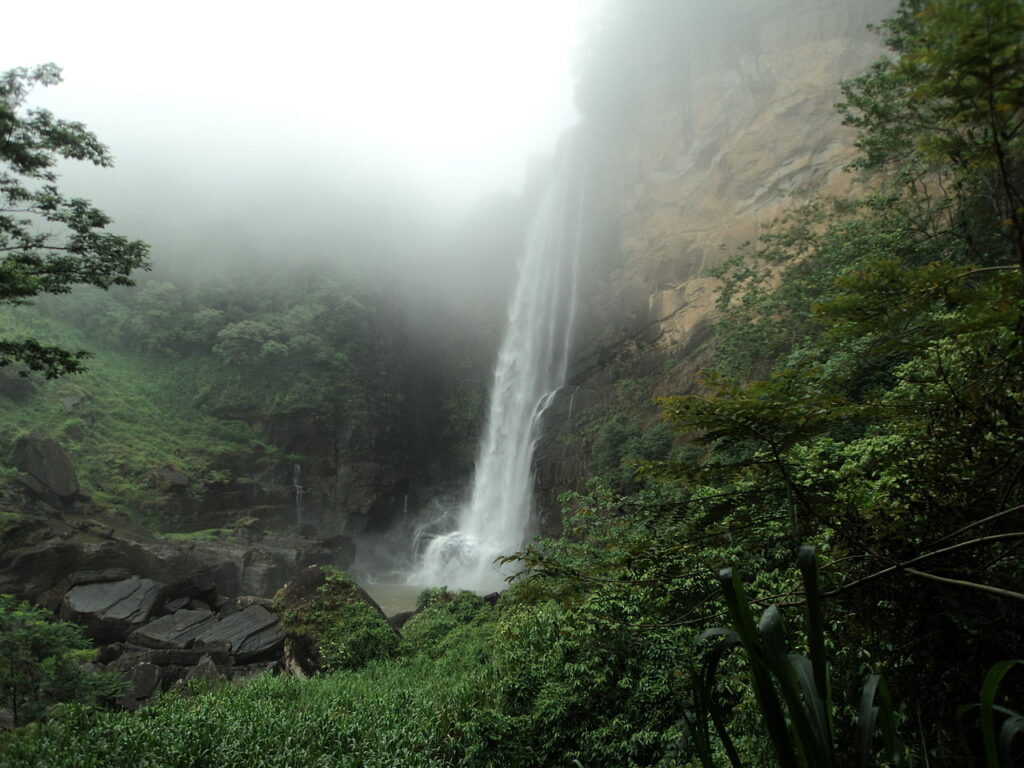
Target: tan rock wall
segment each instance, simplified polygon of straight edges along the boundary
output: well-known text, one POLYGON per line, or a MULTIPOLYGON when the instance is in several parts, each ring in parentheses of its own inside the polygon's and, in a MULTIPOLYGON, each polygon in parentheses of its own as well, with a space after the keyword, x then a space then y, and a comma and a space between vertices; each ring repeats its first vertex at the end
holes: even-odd
POLYGON ((717 284, 708 272, 748 241, 756 241, 760 228, 813 194, 842 194, 853 182, 843 169, 853 156, 853 136, 834 108, 841 97, 839 81, 862 72, 885 51, 880 37, 865 28, 893 13, 898 0, 692 0, 690 12, 678 12, 671 18, 678 28, 642 32, 622 47, 630 53, 631 81, 619 97, 628 100, 629 116, 605 132, 604 144, 596 149, 601 182, 600 216, 614 221, 588 268, 575 369, 566 388, 547 416, 546 435, 538 450, 537 469, 541 528, 548 533, 559 532, 558 493, 579 486, 592 469, 592 446, 609 415, 632 409, 633 417, 658 419, 652 397, 694 391, 698 371, 708 360, 717 284), (630 398, 623 398, 622 380, 633 379, 630 398))
POLYGON ((840 98, 839 81, 862 71, 883 52, 879 38, 863 27, 886 16, 896 5, 890 0, 855 0, 847 1, 777 0, 773 2, 728 2, 706 27, 689 32, 691 51, 680 63, 685 72, 663 72, 664 58, 656 53, 639 67, 639 108, 623 149, 626 182, 622 191, 620 227, 621 266, 614 282, 641 283, 648 298, 647 321, 659 323, 659 344, 667 350, 684 342, 696 321, 693 315, 710 311, 713 289, 706 273, 746 241, 756 240, 759 229, 812 192, 835 194, 848 187, 851 178, 842 169, 852 156, 852 136, 833 107, 840 98))

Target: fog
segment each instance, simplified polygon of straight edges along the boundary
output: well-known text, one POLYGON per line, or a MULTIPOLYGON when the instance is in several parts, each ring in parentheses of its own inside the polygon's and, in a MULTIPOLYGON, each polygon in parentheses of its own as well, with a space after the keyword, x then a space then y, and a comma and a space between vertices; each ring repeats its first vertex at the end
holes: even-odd
POLYGON ((552 150, 558 135, 577 119, 571 75, 579 44, 601 4, 598 0, 431 0, 346 0, 332 4, 301 2, 283 6, 237 2, 160 4, 104 1, 23 3, 5 9, 6 32, 0 70, 52 61, 64 68, 65 83, 33 92, 29 105, 51 109, 57 116, 83 122, 110 147, 116 161, 113 170, 70 164, 62 166, 62 189, 89 198, 115 218, 114 230, 150 241, 157 271, 193 271, 248 260, 290 262, 297 259, 334 260, 355 267, 402 269, 419 261, 448 259, 446 245, 476 212, 519 192, 532 156, 552 150))

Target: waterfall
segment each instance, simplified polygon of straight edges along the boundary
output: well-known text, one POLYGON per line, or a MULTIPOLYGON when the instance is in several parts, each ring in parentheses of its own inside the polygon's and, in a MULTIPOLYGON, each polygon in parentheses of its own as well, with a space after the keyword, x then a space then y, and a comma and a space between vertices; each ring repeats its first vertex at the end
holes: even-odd
POLYGON ((533 508, 533 458, 544 412, 565 380, 573 326, 582 230, 582 178, 572 143, 561 150, 551 177, 531 221, 518 263, 517 285, 509 308, 507 327, 495 369, 485 430, 481 440, 470 500, 458 510, 455 530, 430 539, 408 581, 417 584, 489 591, 503 587, 505 575, 494 564, 495 558, 521 549, 529 532, 533 508))
POLYGON ((301 525, 304 521, 304 504, 303 499, 305 492, 301 477, 301 465, 296 462, 293 466, 293 485, 295 496, 296 524, 301 525))

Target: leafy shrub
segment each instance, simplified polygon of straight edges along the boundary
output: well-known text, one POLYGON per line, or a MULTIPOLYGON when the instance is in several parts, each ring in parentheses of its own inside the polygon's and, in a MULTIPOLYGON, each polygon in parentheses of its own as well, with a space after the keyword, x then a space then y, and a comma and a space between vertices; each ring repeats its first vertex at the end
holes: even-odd
POLYGON ((470 591, 448 592, 443 588, 423 591, 416 602, 420 612, 409 620, 403 628, 402 632, 412 651, 425 653, 436 657, 442 654, 452 645, 462 639, 462 634, 458 630, 469 625, 478 626, 494 622, 496 618, 495 612, 481 597, 470 591))
POLYGON ((391 658, 398 654, 401 639, 376 608, 365 600, 358 586, 345 572, 325 566, 322 571, 326 578, 311 594, 289 594, 289 586, 275 597, 275 608, 280 612, 282 625, 291 642, 301 644, 309 648, 320 671, 325 672, 359 668, 372 660, 391 658))
POLYGON ((80 627, 53 619, 44 611, 9 595, 0 595, 0 695, 4 706, 9 707, 15 726, 43 717, 52 704, 73 701, 87 703, 103 701, 117 696, 123 690, 123 681, 117 673, 91 671, 79 662, 91 655, 91 648, 80 627))

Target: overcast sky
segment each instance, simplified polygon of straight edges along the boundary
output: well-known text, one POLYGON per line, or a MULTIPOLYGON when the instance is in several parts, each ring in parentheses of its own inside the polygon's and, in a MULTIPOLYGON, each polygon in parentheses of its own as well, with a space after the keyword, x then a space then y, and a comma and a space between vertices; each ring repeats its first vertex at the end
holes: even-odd
MULTIPOLYGON (((139 223, 135 207, 155 209, 177 194, 193 201, 197 211, 223 205, 226 217, 244 216, 249 200, 313 196, 369 176, 434 206, 459 209, 489 191, 518 189, 528 156, 553 149, 557 135, 575 120, 571 74, 575 50, 601 0, 344 0, 282 4, 212 0, 168 3, 52 0, 45 3, 13 2, 4 10, 5 38, 0 51, 0 70, 52 61, 64 68, 65 83, 33 94, 31 104, 50 108, 60 117, 83 121, 112 149, 118 168, 95 175, 67 170, 65 184, 109 207, 122 224, 153 226, 159 214, 139 223), (309 190, 295 189, 308 180, 309 190)), ((191 215, 187 204, 177 213, 191 215)))

